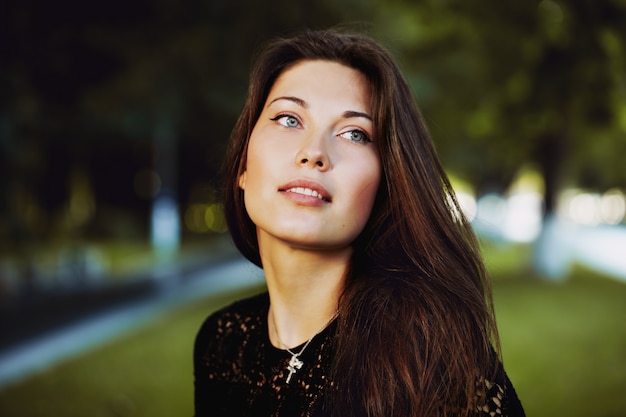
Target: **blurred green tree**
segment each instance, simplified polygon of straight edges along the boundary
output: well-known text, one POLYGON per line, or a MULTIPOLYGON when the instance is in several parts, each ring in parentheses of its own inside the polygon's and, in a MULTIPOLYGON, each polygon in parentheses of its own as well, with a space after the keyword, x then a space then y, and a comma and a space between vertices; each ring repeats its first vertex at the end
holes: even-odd
POLYGON ((493 0, 471 3, 455 0, 428 0, 417 4, 401 1, 385 1, 377 20, 382 37, 399 47, 416 89, 447 166, 476 186, 479 193, 493 190, 504 191, 521 167, 531 164, 542 173, 545 186, 545 213, 553 213, 558 190, 567 183, 601 189, 626 186, 626 174, 618 158, 626 152, 626 71, 625 63, 626 33, 626 3, 618 0, 591 1, 573 0, 567 2, 518 0, 503 2, 493 0))
POLYGON ((505 2, 490 0, 470 4, 461 0, 428 0, 415 4, 399 0, 386 1, 381 13, 377 15, 381 36, 400 48, 414 86, 447 168, 476 187, 478 195, 494 191, 503 194, 521 169, 532 167, 540 173, 543 180, 543 227, 535 244, 533 267, 542 276, 560 277, 567 271, 567 255, 559 249, 558 232, 553 221, 559 192, 566 186, 586 187, 600 191, 615 187, 626 188, 626 175, 621 158, 626 152, 626 3, 620 0, 604 0, 536 1, 516 0, 505 2))
POLYGON ((123 206, 122 210, 145 210, 132 191, 133 172, 159 164, 158 159, 175 152, 180 163, 165 169, 176 172, 167 179, 183 201, 189 198, 195 183, 209 184, 217 175, 227 138, 242 104, 247 85, 247 74, 253 54, 267 38, 303 29, 334 26, 347 19, 357 20, 367 13, 367 5, 350 0, 307 3, 278 1, 271 4, 256 1, 196 0, 174 1, 115 0, 97 5, 87 5, 76 0, 63 0, 52 3, 41 0, 9 1, 1 18, 7 31, 3 39, 3 57, 0 67, 0 129, 0 161, 6 173, 0 181, 0 233, 10 241, 42 237, 55 232, 50 224, 35 228, 30 226, 14 202, 18 193, 34 196, 28 204, 43 213, 55 211, 69 199, 67 185, 72 166, 78 164, 85 167, 94 184, 96 200, 123 206))
MULTIPOLYGON (((42 210, 50 210, 68 200, 67 179, 77 158, 93 178, 108 165, 122 171, 124 153, 109 151, 113 146, 131 150, 127 165, 138 171, 155 162, 146 153, 162 136, 170 137, 180 161, 175 179, 181 200, 188 199, 195 182, 209 183, 217 174, 226 140, 245 96, 247 72, 255 50, 267 38, 307 28, 329 27, 346 22, 363 22, 354 26, 374 34, 398 56, 416 92, 447 168, 476 186, 479 193, 505 190, 521 167, 531 163, 541 171, 545 182, 546 212, 552 212, 558 189, 567 182, 595 188, 626 187, 626 173, 619 158, 626 152, 625 48, 626 44, 626 6, 622 0, 508 1, 487 0, 471 4, 458 0, 409 2, 402 0, 326 0, 310 3, 279 1, 272 3, 186 0, 182 1, 111 0, 105 4, 88 5, 77 0, 8 2, 2 26, 6 29, 0 73, 0 163, 6 173, 0 180, 2 194, 0 234, 33 234, 20 226, 11 197, 18 188, 39 199, 42 210), (116 160, 96 163, 97 153, 116 160)), ((105 198, 105 183, 114 177, 105 171, 104 180, 93 180, 96 201, 105 198)), ((115 204, 128 204, 135 197, 128 186, 130 196, 122 200, 123 188, 115 189, 115 204)), ((133 182, 130 168, 115 180, 133 182)))

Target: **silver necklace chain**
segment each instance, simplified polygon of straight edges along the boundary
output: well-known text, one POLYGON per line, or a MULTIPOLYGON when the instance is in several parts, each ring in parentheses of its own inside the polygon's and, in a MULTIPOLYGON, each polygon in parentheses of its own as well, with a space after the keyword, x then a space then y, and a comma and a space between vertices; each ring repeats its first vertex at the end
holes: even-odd
POLYGON ((289 372, 285 383, 289 384, 293 374, 298 370, 301 369, 304 364, 299 358, 314 338, 326 328, 338 314, 337 310, 324 325, 309 339, 307 341, 299 352, 295 353, 284 344, 281 340, 278 334, 276 323, 273 314, 270 309, 270 316, 272 323, 275 336, 281 347, 285 348, 285 350, 293 356, 290 359, 287 368, 289 372))

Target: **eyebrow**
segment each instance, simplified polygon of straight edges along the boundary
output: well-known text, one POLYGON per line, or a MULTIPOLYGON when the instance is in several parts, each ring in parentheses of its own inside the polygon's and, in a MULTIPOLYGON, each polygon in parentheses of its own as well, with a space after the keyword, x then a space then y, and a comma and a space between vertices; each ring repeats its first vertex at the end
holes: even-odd
POLYGON ((343 113, 343 117, 346 118, 364 118, 370 120, 368 121, 372 121, 372 117, 369 114, 361 112, 355 111, 347 111, 343 113))
MULTIPOLYGON (((267 106, 268 107, 274 103, 281 100, 285 100, 293 102, 303 108, 308 109, 309 107, 308 103, 304 100, 300 98, 292 96, 281 96, 272 100, 267 106)), ((345 118, 364 118, 372 122, 372 117, 368 114, 363 112, 347 110, 341 115, 345 118)))
POLYGON ((268 107, 277 101, 281 100, 285 100, 293 102, 302 107, 306 109, 309 107, 307 102, 297 97, 291 96, 281 96, 272 100, 267 106, 268 107))

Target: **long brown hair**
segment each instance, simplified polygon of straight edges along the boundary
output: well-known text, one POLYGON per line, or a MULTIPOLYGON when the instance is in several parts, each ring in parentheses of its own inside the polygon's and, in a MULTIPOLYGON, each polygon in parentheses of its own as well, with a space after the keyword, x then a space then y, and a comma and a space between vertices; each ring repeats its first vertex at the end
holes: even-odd
POLYGON ((239 119, 233 131, 225 165, 225 188, 224 202, 227 221, 235 244, 244 256, 261 267, 255 226, 247 214, 237 179, 245 168, 248 140, 273 83, 281 73, 298 61, 320 59, 341 63, 362 72, 370 82, 375 143, 381 159, 383 174, 376 201, 368 223, 354 243, 354 253, 341 301, 335 341, 337 349, 332 366, 332 378, 335 387, 326 404, 328 412, 338 416, 432 416, 471 415, 476 406, 476 383, 479 377, 489 377, 495 372, 493 342, 499 347, 489 285, 475 237, 459 206, 407 83, 388 52, 370 37, 333 31, 308 31, 294 37, 275 41, 260 54, 251 72, 248 95, 239 119))

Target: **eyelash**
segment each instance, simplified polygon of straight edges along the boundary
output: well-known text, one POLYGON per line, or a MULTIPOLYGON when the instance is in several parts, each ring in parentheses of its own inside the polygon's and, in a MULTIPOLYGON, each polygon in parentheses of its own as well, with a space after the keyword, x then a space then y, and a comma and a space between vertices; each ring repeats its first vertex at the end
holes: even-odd
POLYGON ((371 143, 372 141, 370 137, 367 133, 360 129, 353 129, 348 131, 347 131, 340 134, 338 136, 344 137, 345 134, 350 133, 355 133, 355 132, 360 134, 363 136, 362 140, 354 140, 349 138, 345 138, 353 142, 358 143, 371 143))
MULTIPOLYGON (((360 129, 353 129, 341 133, 337 136, 343 137, 355 143, 368 143, 372 142, 370 136, 364 131, 360 129), (362 140, 354 140, 343 136, 348 133, 355 133, 359 133, 363 136, 362 140)), ((293 119, 297 121, 299 127, 301 124, 300 120, 295 116, 290 114, 281 114, 269 119, 272 121, 278 122, 282 126, 289 128, 294 128, 297 126, 289 126, 285 124, 279 122, 281 119, 285 119, 289 118, 293 119)))
MULTIPOLYGON (((277 122, 282 119, 285 119, 290 118, 295 120, 298 122, 298 126, 302 125, 301 124, 300 120, 295 116, 290 114, 280 114, 275 117, 270 119, 271 121, 275 121, 277 122)), ((279 122, 282 126, 287 127, 293 128, 295 126, 288 126, 279 122)))

